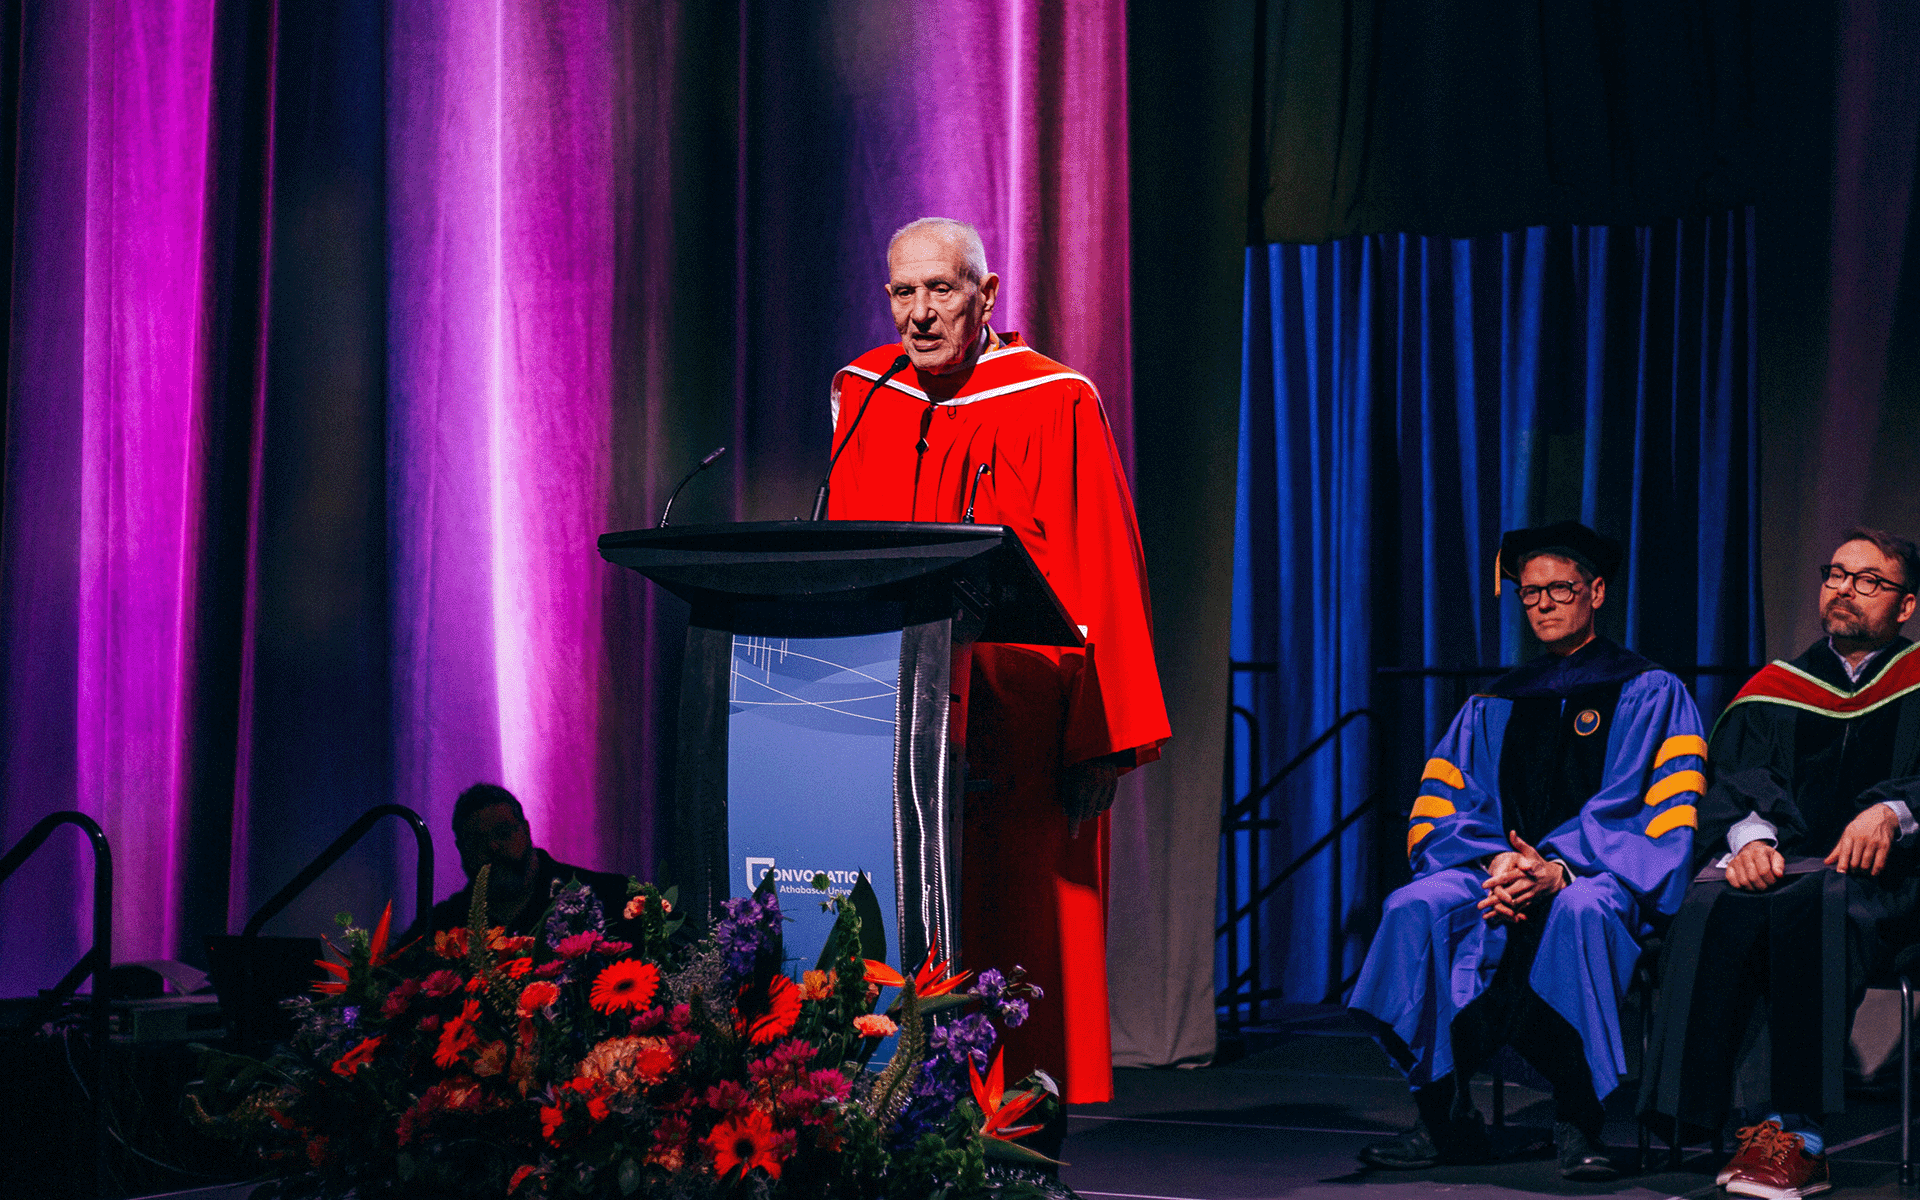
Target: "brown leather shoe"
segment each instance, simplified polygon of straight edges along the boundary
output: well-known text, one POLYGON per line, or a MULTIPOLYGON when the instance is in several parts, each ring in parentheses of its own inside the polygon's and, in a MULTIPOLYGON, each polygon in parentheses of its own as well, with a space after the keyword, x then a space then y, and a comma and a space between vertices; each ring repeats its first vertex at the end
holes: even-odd
POLYGON ((1771 1119, 1737 1130, 1738 1143, 1735 1153, 1716 1176, 1715 1183, 1724 1188, 1743 1167, 1760 1165, 1770 1159, 1773 1140, 1784 1132, 1780 1123, 1771 1119))
POLYGON ((1808 1154, 1801 1134, 1784 1132, 1776 1122, 1769 1121, 1740 1131, 1743 1146, 1718 1179, 1729 1194, 1755 1197, 1761 1200, 1794 1200, 1828 1190, 1832 1187, 1827 1156, 1808 1154))

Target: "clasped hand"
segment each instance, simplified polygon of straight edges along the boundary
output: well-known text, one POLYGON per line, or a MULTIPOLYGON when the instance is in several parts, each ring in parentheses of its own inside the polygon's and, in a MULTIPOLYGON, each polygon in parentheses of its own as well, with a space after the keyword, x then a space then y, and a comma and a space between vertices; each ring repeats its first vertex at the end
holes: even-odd
POLYGON ((1527 909, 1539 901, 1550 897, 1569 884, 1566 873, 1558 863, 1550 862, 1515 832, 1509 832, 1509 840, 1514 850, 1494 855, 1488 864, 1489 878, 1482 884, 1488 895, 1477 904, 1483 918, 1490 922, 1518 922, 1527 920, 1527 909))

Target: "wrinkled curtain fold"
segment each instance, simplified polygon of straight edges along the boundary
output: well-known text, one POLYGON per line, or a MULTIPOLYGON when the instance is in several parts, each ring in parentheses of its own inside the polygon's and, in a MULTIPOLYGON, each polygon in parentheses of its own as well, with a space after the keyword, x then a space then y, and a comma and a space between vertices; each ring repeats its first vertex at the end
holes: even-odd
POLYGON ((1601 612, 1601 631, 1684 674, 1710 721, 1742 677, 1691 673, 1691 667, 1753 665, 1761 656, 1753 214, 1742 210, 1654 227, 1542 227, 1470 240, 1376 235, 1315 246, 1273 245, 1249 251, 1233 657, 1264 668, 1235 672, 1237 796, 1259 783, 1248 764, 1278 767, 1352 709, 1371 708, 1278 788, 1259 813, 1282 822, 1222 901, 1223 914, 1377 791, 1374 823, 1360 822, 1300 871, 1264 910, 1258 941, 1240 930, 1242 961, 1258 961, 1294 1002, 1338 994, 1363 956, 1383 889, 1405 874, 1396 832, 1427 752, 1466 695, 1488 676, 1377 674, 1379 668, 1458 672, 1519 662, 1538 653, 1510 588, 1495 598, 1493 556, 1501 530, 1573 517, 1625 543, 1628 558, 1601 612))

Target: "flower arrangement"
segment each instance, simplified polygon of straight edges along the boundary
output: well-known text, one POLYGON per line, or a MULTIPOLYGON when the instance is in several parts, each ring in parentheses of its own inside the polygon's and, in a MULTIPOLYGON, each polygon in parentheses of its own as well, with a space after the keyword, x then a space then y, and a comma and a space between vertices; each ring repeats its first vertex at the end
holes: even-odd
POLYGON ((909 978, 864 953, 860 908, 878 916, 870 889, 827 902, 838 911, 833 931, 814 969, 788 974, 775 892, 731 901, 705 938, 686 936, 671 893, 635 882, 616 939, 590 890, 571 886, 555 897, 535 936, 511 936, 487 923, 484 868, 467 925, 403 948, 391 947, 391 905, 371 932, 350 927, 313 998, 296 1001, 296 1035, 266 1062, 209 1049, 191 1101, 203 1126, 247 1143, 270 1164, 282 1200, 506 1196, 521 1200, 585 1197, 824 1197, 963 1200, 1061 1192, 988 1167, 989 1159, 1029 1165, 1052 1161, 1018 1141, 1060 1110, 1042 1075, 1009 1092, 1002 1085, 997 1031, 1020 1024, 1038 990, 993 971, 954 974, 934 958, 909 978), (868 1066, 882 1039, 898 1034, 897 1050, 883 1070, 868 1066), (898 991, 884 1012, 875 1008, 886 987, 898 991))

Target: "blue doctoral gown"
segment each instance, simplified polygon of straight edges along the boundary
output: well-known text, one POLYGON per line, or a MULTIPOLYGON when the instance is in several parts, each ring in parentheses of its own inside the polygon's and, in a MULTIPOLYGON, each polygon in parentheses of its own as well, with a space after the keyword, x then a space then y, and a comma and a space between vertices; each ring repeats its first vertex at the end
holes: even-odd
POLYGON ((1485 921, 1478 912, 1489 857, 1510 849, 1508 830, 1518 829, 1546 858, 1565 861, 1575 880, 1552 898, 1527 983, 1579 1033, 1597 1097, 1606 1098, 1627 1072, 1617 1013, 1653 918, 1675 913, 1687 886, 1706 752, 1698 711, 1679 679, 1638 656, 1598 638, 1568 659, 1544 658, 1511 673, 1463 707, 1427 762, 1406 841, 1414 880, 1392 894, 1348 1005, 1390 1029, 1412 1056, 1403 1066, 1416 1089, 1454 1072, 1450 1032, 1454 1017, 1487 989, 1508 943, 1508 926, 1485 921), (1527 830, 1554 806, 1528 805, 1503 792, 1540 791, 1533 783, 1583 751, 1592 758, 1586 774, 1598 788, 1562 804, 1546 829, 1527 830), (1536 718, 1545 706, 1558 740, 1536 718), (1584 740, 1604 733, 1604 754, 1584 740), (1527 720, 1514 720, 1516 705, 1529 704, 1527 720))

